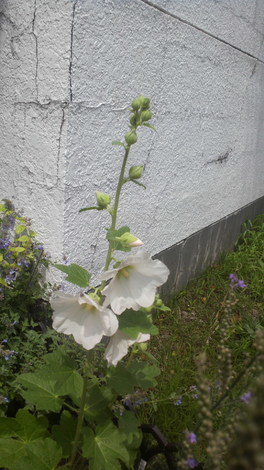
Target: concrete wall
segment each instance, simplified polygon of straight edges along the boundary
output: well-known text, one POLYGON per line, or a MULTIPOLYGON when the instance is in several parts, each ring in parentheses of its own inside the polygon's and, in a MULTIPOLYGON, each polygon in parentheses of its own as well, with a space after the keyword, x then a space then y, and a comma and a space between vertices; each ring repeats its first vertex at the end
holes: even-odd
POLYGON ((152 2, 147 0, 61 0, 29 1, 22 12, 18 0, 1 3, 1 78, 3 142, 0 149, 2 165, 0 180, 0 193, 17 201, 35 221, 35 226, 54 258, 61 259, 65 254, 71 262, 78 262, 96 272, 102 267, 106 248, 104 227, 109 225, 107 213, 78 213, 78 209, 94 203, 94 192, 99 190, 113 194, 122 157, 122 149, 110 146, 112 141, 121 138, 127 130, 128 107, 132 99, 142 93, 151 98, 157 132, 153 133, 147 129, 140 133, 140 144, 132 148, 130 164, 146 164, 144 180, 146 191, 133 185, 125 187, 119 221, 128 224, 133 232, 145 241, 146 247, 152 254, 159 252, 244 206, 263 195, 264 65, 264 2, 260 0, 157 0, 152 2))

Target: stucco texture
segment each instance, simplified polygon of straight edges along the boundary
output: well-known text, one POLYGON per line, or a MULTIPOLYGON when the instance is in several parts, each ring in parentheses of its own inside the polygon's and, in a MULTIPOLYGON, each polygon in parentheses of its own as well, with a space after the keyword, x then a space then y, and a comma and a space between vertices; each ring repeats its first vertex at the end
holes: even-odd
POLYGON ((145 172, 142 181, 146 186, 146 190, 131 184, 126 185, 122 194, 118 225, 128 224, 133 232, 143 240, 148 251, 155 254, 263 195, 263 139, 264 87, 263 41, 264 3, 258 0, 229 1, 205 0, 161 0, 157 1, 139 0, 59 0, 31 1, 21 14, 18 0, 13 0, 1 6, 1 60, 5 67, 1 68, 3 137, 0 187, 3 197, 13 197, 34 220, 36 230, 40 232, 53 257, 79 263, 96 273, 103 267, 106 248, 105 229, 110 223, 107 213, 89 212, 79 214, 78 209, 95 203, 95 191, 109 192, 113 196, 122 159, 122 148, 110 145, 113 140, 121 139, 127 130, 129 104, 139 93, 150 97, 157 133, 145 128, 139 131, 139 143, 132 147, 129 165, 145 164, 145 172))

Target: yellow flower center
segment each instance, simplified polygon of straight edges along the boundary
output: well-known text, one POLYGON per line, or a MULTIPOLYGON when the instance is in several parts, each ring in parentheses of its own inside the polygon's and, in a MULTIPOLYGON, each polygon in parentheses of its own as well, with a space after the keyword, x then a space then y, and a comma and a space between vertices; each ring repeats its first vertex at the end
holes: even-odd
POLYGON ((97 308, 96 310, 96 307, 87 303, 82 303, 81 305, 81 309, 82 308, 90 312, 96 312, 97 308))
POLYGON ((131 271, 133 268, 133 266, 127 266, 119 270, 116 277, 119 279, 123 277, 128 278, 130 274, 129 271, 131 271))

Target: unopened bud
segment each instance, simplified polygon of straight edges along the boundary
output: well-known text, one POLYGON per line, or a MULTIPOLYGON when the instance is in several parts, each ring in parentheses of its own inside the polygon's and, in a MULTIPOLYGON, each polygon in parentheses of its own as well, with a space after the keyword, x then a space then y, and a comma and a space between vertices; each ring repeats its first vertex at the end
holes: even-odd
POLYGON ((134 110, 138 110, 140 108, 141 104, 140 98, 137 98, 133 100, 131 105, 133 109, 134 110))
POLYGON ((141 108, 142 110, 146 110, 149 109, 150 103, 150 99, 148 98, 144 98, 144 96, 141 104, 141 108))
POLYGON ((129 175, 130 179, 139 179, 142 175, 144 171, 144 166, 143 166, 137 165, 139 166, 132 166, 129 170, 129 175))
POLYGON ((132 126, 136 126, 137 124, 137 119, 135 114, 132 114, 130 117, 130 123, 132 126))
POLYGON ((141 116, 141 118, 142 122, 149 121, 152 117, 152 113, 148 110, 144 110, 146 111, 142 111, 141 116))
POLYGON ((111 201, 111 197, 107 194, 100 192, 96 192, 96 196, 98 207, 101 209, 105 209, 109 205, 111 201))
POLYGON ((129 246, 134 247, 138 247, 144 245, 144 244, 141 240, 137 238, 135 241, 129 243, 128 242, 129 246))
POLYGON ((144 243, 139 239, 135 236, 129 232, 126 232, 116 239, 119 240, 124 243, 128 246, 135 247, 142 246, 144 243))
POLYGON ((131 131, 126 134, 125 133, 125 138, 126 142, 128 145, 132 145, 136 143, 137 141, 137 136, 135 132, 133 131, 131 131))

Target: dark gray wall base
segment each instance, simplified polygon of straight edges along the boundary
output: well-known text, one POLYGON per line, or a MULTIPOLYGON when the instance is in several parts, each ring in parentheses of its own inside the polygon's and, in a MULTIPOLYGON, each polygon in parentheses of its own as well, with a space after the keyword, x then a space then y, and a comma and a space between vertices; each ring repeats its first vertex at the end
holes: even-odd
POLYGON ((222 254, 233 249, 234 245, 240 234, 241 230, 241 225, 248 219, 253 219, 258 215, 264 213, 264 196, 258 199, 227 216, 197 232, 185 239, 169 248, 164 250, 154 257, 159 259, 165 263, 170 270, 170 275, 168 281, 161 289, 161 295, 165 297, 184 288, 190 280, 202 273, 204 269, 217 261, 222 254))

